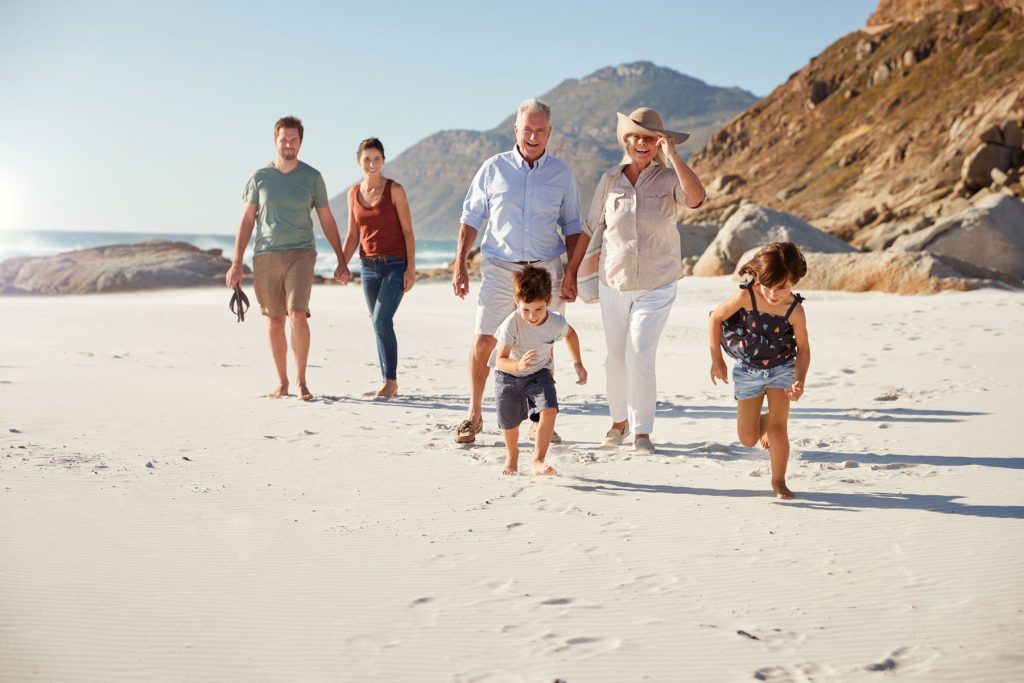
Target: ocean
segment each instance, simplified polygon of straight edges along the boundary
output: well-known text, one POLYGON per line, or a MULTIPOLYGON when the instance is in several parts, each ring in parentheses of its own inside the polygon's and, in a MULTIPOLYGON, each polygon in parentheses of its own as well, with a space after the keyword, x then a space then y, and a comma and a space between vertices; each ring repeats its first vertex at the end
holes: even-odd
MULTIPOLYGON (((46 256, 70 251, 114 244, 128 244, 157 239, 187 242, 203 250, 218 248, 222 250, 226 258, 230 258, 234 248, 234 235, 185 234, 66 231, 49 230, 45 231, 0 231, 0 261, 17 256, 46 256)), ((445 267, 454 258, 456 241, 417 240, 416 251, 416 266, 420 270, 445 267)), ((317 235, 317 273, 330 278, 338 264, 333 251, 322 235, 317 235)), ((350 264, 350 270, 359 271, 358 253, 350 264)), ((246 263, 251 266, 252 247, 251 242, 246 254, 246 263)))

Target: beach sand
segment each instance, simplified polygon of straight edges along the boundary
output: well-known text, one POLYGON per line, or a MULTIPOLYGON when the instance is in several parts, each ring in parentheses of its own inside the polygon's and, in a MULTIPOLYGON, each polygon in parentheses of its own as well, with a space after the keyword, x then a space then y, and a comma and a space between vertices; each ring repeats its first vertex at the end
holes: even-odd
POLYGON ((503 451, 488 383, 484 431, 474 447, 454 445, 451 430, 464 415, 467 389, 466 362, 476 300, 458 301, 446 283, 418 284, 398 312, 401 398, 381 403, 361 396, 379 385, 376 349, 359 288, 318 286, 313 292, 310 385, 318 401, 262 398, 275 384, 263 321, 254 309, 242 325, 229 313, 226 288, 76 297, 0 299, 0 639, 0 680, 5 681, 678 681, 1004 681, 1024 679, 1024 424, 1019 403, 1024 380, 1020 341, 1024 293, 992 290, 927 297, 804 291, 813 358, 805 396, 792 410, 789 482, 798 499, 782 503, 770 495, 767 452, 738 445, 731 388, 710 385, 706 314, 736 286, 726 278, 685 279, 660 347, 656 456, 597 448, 609 422, 604 396, 604 343, 597 306, 570 304, 567 316, 579 332, 591 383, 577 387, 564 350, 556 372, 562 408, 557 427, 565 442, 548 455, 558 477, 501 477, 503 451))

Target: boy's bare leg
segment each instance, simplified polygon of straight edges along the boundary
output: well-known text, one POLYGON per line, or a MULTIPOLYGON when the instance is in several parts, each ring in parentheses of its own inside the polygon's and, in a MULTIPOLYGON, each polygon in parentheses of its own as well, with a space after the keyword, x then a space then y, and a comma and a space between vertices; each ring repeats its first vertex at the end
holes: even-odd
POLYGON ((554 475, 557 471, 552 467, 544 463, 554 430, 557 408, 548 408, 540 412, 534 453, 533 470, 534 475, 554 475))
POLYGON ((272 398, 280 398, 288 395, 289 385, 287 374, 287 340, 285 332, 285 316, 268 317, 268 336, 273 358, 279 381, 278 387, 266 395, 272 398))
POLYGON ((503 430, 503 435, 506 447, 507 455, 502 474, 505 475, 518 475, 518 458, 519 454, 518 447, 519 428, 518 426, 511 429, 503 430))
POLYGON ((770 445, 769 449, 771 465, 771 478, 773 491, 779 499, 791 499, 795 496, 786 484, 785 480, 790 448, 788 436, 788 422, 790 407, 790 400, 783 389, 767 389, 769 409, 765 426, 765 435, 770 445))

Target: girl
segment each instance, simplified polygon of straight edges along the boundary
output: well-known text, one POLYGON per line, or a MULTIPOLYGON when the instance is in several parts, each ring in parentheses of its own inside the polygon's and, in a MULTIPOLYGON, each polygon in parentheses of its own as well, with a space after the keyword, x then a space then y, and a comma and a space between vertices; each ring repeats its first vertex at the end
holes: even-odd
POLYGON ((712 312, 709 325, 712 383, 729 381, 722 349, 737 360, 733 369, 734 395, 738 402, 737 425, 739 439, 744 446, 751 447, 760 442, 770 453, 772 488, 779 499, 789 499, 795 497, 784 481, 789 455, 788 423, 790 400, 796 401, 802 396, 810 359, 810 351, 802 296, 790 290, 806 273, 806 261, 795 245, 787 242, 766 245, 738 271, 740 275, 750 275, 751 279, 712 312), (766 394, 768 399, 768 412, 762 416, 761 411, 766 394))

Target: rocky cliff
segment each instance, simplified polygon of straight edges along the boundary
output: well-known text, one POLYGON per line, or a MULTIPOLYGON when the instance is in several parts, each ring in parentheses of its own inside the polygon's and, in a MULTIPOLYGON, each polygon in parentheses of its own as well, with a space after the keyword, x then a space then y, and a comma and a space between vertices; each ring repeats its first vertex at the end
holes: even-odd
POLYGON ((730 121, 690 161, 709 187, 709 201, 697 219, 720 223, 739 200, 746 199, 789 212, 848 240, 882 224, 905 222, 920 228, 967 208, 978 193, 998 191, 1024 196, 1020 180, 1022 153, 1021 122, 1024 118, 1024 10, 1019 2, 979 2, 958 4, 977 8, 959 12, 954 2, 883 0, 867 28, 841 38, 762 100, 730 121))

